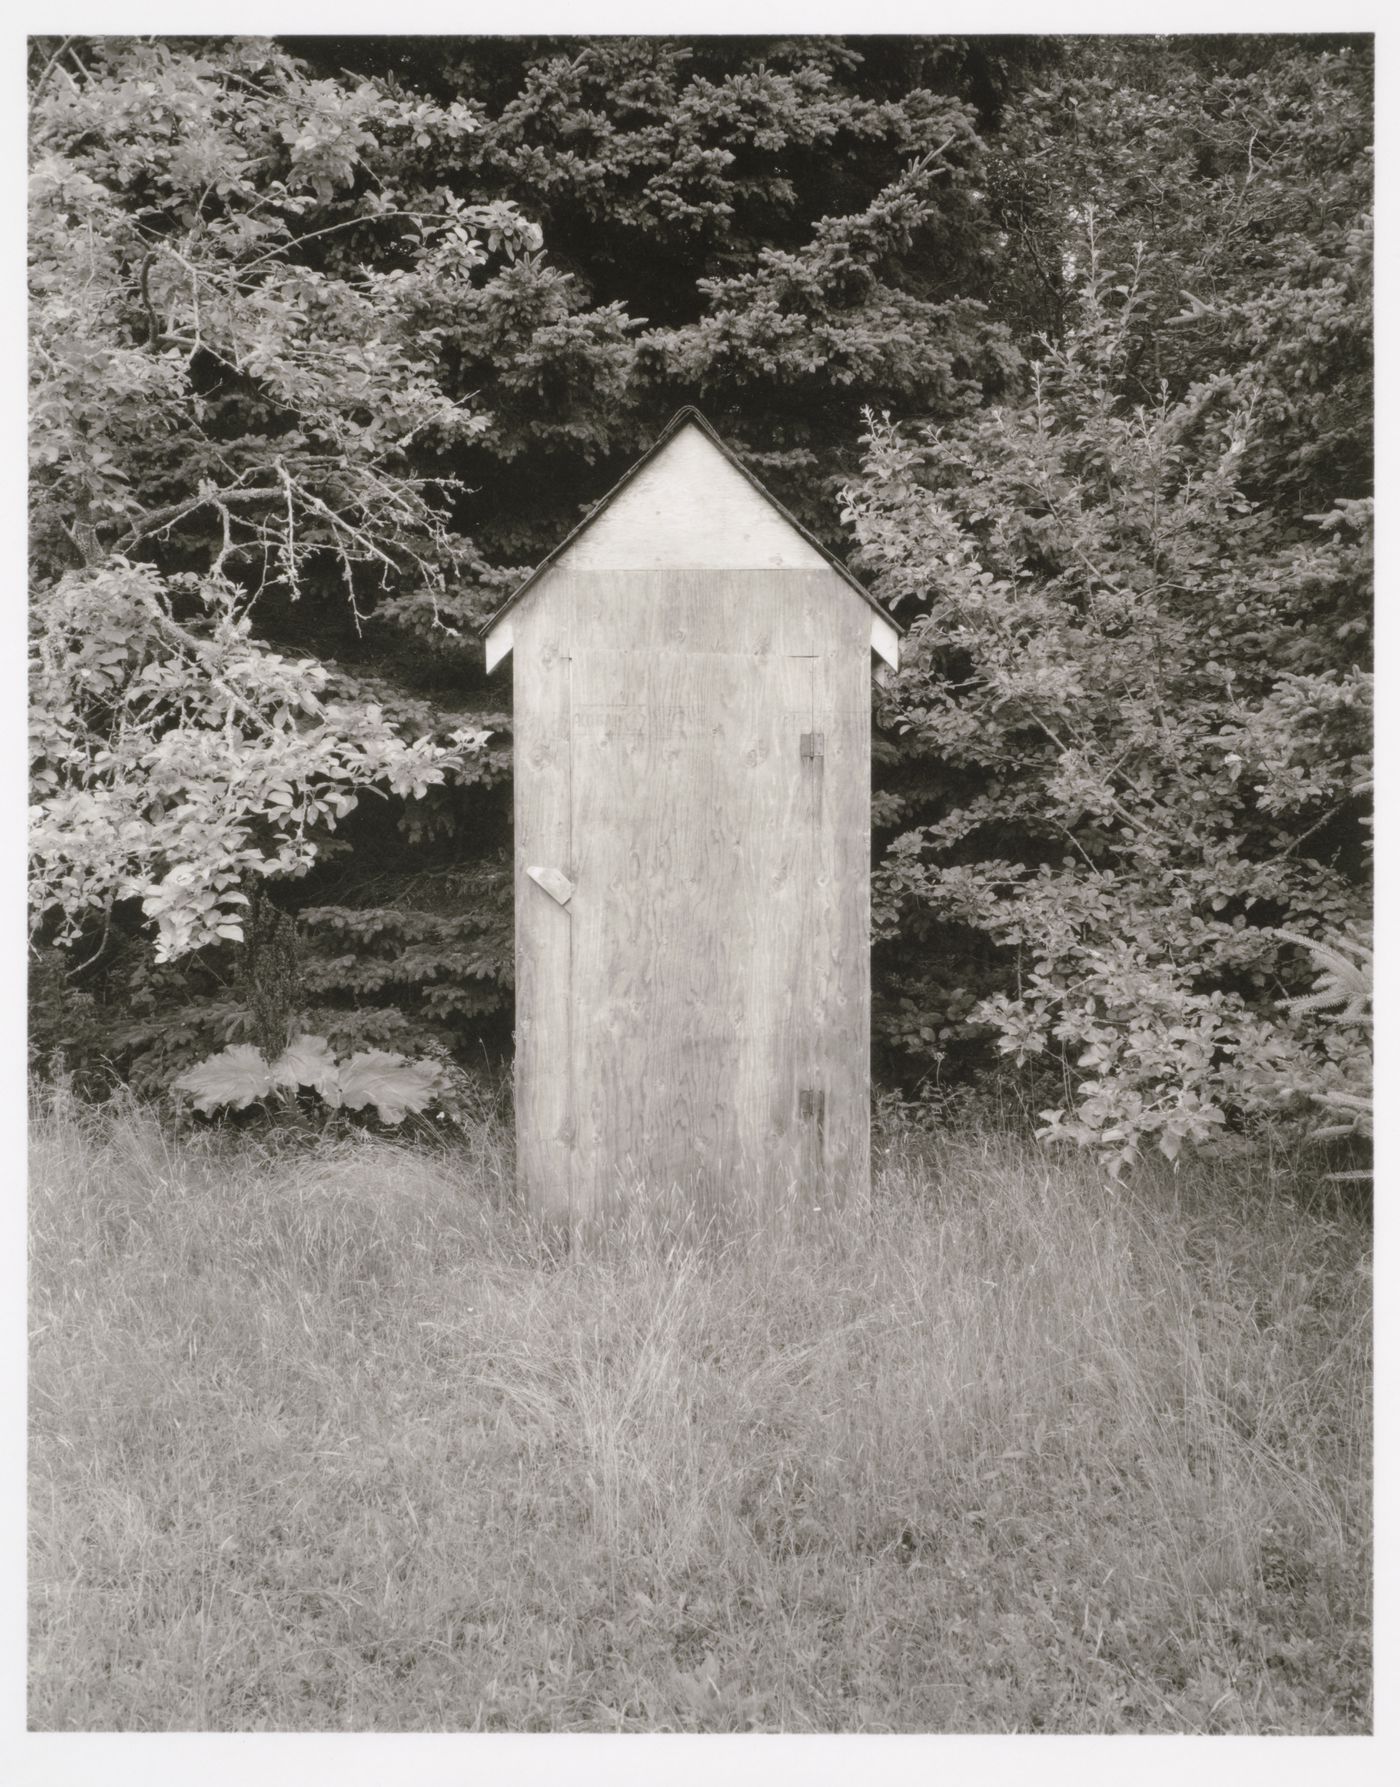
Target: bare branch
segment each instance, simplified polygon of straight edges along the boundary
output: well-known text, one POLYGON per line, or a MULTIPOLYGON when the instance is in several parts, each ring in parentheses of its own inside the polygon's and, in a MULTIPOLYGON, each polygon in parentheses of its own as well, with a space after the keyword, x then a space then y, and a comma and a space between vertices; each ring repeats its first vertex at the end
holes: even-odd
POLYGON ((31 106, 38 101, 50 74, 73 42, 75 38, 71 35, 64 38, 59 47, 49 59, 35 84, 31 98, 31 106))
POLYGON ((148 536, 165 532, 177 522, 207 506, 232 505, 243 506, 276 499, 282 494, 277 487, 242 489, 204 492, 193 498, 172 503, 151 511, 139 518, 111 548, 112 553, 124 553, 148 536))

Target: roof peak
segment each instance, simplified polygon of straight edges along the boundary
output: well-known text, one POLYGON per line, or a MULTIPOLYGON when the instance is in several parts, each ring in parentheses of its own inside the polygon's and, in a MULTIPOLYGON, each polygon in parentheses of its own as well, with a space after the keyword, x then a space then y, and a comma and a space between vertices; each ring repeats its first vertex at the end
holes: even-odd
POLYGON ((649 447, 550 554, 528 575, 480 630, 487 637, 544 573, 567 556, 587 555, 598 568, 658 568, 685 563, 698 568, 816 568, 829 565, 898 635, 899 627, 837 557, 809 532, 765 487, 695 404, 686 404, 672 415, 649 447), (662 489, 664 481, 653 471, 666 449, 689 427, 696 429, 729 469, 712 488, 703 488, 711 473, 697 462, 688 468, 696 486, 681 506, 685 513, 644 513, 646 494, 662 489), (651 534, 641 545, 652 557, 612 557, 628 525, 651 534), (627 517, 627 492, 643 493, 627 517), (670 550, 695 553, 692 558, 670 557, 670 550), (751 494, 746 496, 729 472, 736 475, 751 494), (761 514, 751 499, 756 495, 765 508, 761 514))

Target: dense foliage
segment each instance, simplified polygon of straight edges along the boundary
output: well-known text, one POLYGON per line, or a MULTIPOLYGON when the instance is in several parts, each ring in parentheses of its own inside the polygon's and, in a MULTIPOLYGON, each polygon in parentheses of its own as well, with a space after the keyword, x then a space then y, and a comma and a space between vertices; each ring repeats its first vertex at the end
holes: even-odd
POLYGON ((36 958, 36 1044, 114 1063, 152 1087, 222 1042, 258 1041, 272 1060, 293 1011, 334 1051, 509 1046, 508 715, 484 676, 474 628, 686 401, 698 402, 783 500, 858 567, 912 628, 906 670, 878 708, 876 1033, 884 1072, 907 1085, 986 1072, 1003 1054, 1047 1065, 1056 1127, 1123 1152, 1149 1138, 1171 1153, 1252 1109, 1356 1100, 1368 1063, 1364 1003, 1310 999, 1318 943, 1358 971, 1365 916, 1370 604, 1370 52, 1359 39, 907 39, 306 39, 271 45, 38 41, 33 52, 38 863, 43 939, 82 942, 36 958))
POLYGON ((1038 168, 1064 134, 1071 146, 1053 201, 1036 215, 1042 266, 1058 206, 1053 333, 1042 336, 1023 398, 943 430, 906 430, 872 416, 850 510, 875 586, 912 621, 905 668, 888 706, 902 746, 880 813, 896 834, 878 870, 881 922, 907 1044, 933 1061, 989 1024, 1001 1050, 1019 1060, 1053 1058, 1061 1092, 1045 1115, 1050 1132, 1108 1146, 1120 1161, 1151 1137, 1170 1158, 1240 1114, 1318 1103, 1360 1128, 1369 1076, 1368 1005, 1309 995, 1319 942, 1360 975, 1367 915, 1365 841, 1371 786, 1371 503, 1369 493, 1367 71, 1359 58, 1290 49, 1211 71, 1186 53, 1144 92, 1106 72, 1039 94, 1020 122, 1024 166, 1038 168), (1187 168, 1205 159, 1213 181, 1192 186, 1187 168), (1056 110, 1071 105, 1085 118, 1079 133, 1056 110))
POLYGON ((445 390, 434 336, 405 325, 408 296, 468 282, 538 239, 509 204, 472 207, 412 174, 406 147, 457 142, 471 127, 470 112, 317 81, 265 43, 196 49, 106 39, 46 63, 33 91, 31 171, 33 904, 42 939, 80 947, 90 989, 112 980, 124 1023, 144 1015, 120 956, 143 918, 156 931, 156 965, 226 941, 251 946, 245 918, 267 880, 302 876, 365 790, 419 797, 430 785, 482 776, 487 730, 440 716, 409 738, 382 701, 303 649, 278 651, 259 621, 276 604, 333 603, 355 622, 402 591, 431 605, 440 599, 467 554, 447 515, 454 448, 486 427, 486 417, 445 390))
POLYGON ((296 40, 296 47, 327 70, 348 64, 479 108, 481 126, 441 161, 442 176, 517 205, 542 228, 546 253, 511 269, 511 310, 435 299, 431 320, 450 344, 462 388, 481 388, 494 422, 462 463, 489 498, 473 517, 473 534, 504 584, 553 546, 683 402, 697 402, 778 494, 828 536, 840 538, 833 498, 842 469, 851 468, 861 405, 894 402, 941 418, 977 405, 1018 363, 1005 331, 985 310, 996 247, 988 227, 981 125, 993 112, 1024 46, 916 38, 619 38, 596 39, 296 40))
MULTIPOLYGON (((1018 355, 982 302, 992 258, 977 128, 1006 91, 1015 46, 912 39, 854 45, 838 40, 317 40, 296 43, 311 63, 270 62, 296 90, 267 100, 266 131, 295 156, 324 134, 342 160, 308 173, 288 254, 322 281, 380 292, 401 346, 470 429, 422 428, 403 448, 417 475, 456 476, 450 519, 463 531, 443 578, 362 579, 353 611, 328 564, 262 590, 254 617, 258 637, 295 664, 311 656, 410 739, 491 732, 489 744, 415 801, 364 803, 318 844, 314 868, 278 897, 298 914, 301 994, 309 1023, 338 1047, 400 1045, 427 1035, 460 1051, 508 1044, 511 956, 506 717, 500 687, 486 687, 474 627, 652 438, 680 402, 698 399, 788 501, 839 545, 838 485, 856 468, 861 406, 896 404, 940 420, 970 409, 1014 375, 1018 355)), ((76 978, 47 958, 37 972, 44 1042, 107 1055, 151 1087, 217 1040, 239 1040, 247 1029, 241 970, 212 950, 154 969, 119 906, 101 958, 76 978)), ((265 58, 267 48, 108 44, 44 62, 34 130, 109 63, 157 59, 175 81, 208 62, 265 58)), ((92 94, 89 107, 110 112, 131 169, 160 168, 163 148, 135 108, 92 94)), ((151 174, 139 186, 106 186, 116 229, 147 199, 151 174)), ((245 177, 253 191, 279 178, 277 160, 260 158, 245 177)), ((278 354, 287 312, 271 312, 264 332, 278 354)), ((216 510, 194 516, 217 558, 216 510)), ((330 336, 323 364, 344 362, 345 337, 330 336)), ((69 138, 80 161, 92 139, 69 138)))

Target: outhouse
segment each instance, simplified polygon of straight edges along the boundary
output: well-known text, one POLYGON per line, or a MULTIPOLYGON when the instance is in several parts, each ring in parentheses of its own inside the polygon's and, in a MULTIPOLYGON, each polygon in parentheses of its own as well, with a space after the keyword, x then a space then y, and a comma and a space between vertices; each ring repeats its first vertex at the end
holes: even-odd
POLYGON ((871 655, 896 666, 899 629, 880 605, 761 485, 697 411, 687 407, 589 515, 508 599, 484 629, 488 671, 512 655, 515 741, 516 1113, 519 1187, 532 1207, 569 1222, 602 1214, 619 1194, 677 1188, 700 1201, 739 1191, 818 1204, 869 1192, 869 908, 871 655))

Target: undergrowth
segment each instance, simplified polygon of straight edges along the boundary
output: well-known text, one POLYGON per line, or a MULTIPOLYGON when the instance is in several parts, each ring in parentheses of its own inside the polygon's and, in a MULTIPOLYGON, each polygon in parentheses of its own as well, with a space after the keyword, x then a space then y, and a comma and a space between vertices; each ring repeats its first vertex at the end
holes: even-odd
POLYGON ((186 1729, 1359 1732, 1370 1722, 1370 1233, 1351 1190, 1317 1185, 1297 1160, 1260 1151, 1222 1170, 1190 1166, 1114 1189, 1089 1165, 995 1133, 927 1135, 897 1124, 880 1142, 873 1209, 683 1240, 641 1219, 563 1255, 515 1209, 505 1130, 486 1114, 450 1149, 349 1134, 311 1148, 295 1137, 173 1133, 134 1102, 93 1110, 54 1093, 35 1115, 31 1160, 31 1724, 38 1729, 186 1729))

